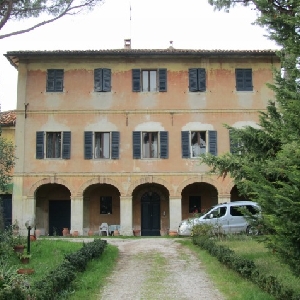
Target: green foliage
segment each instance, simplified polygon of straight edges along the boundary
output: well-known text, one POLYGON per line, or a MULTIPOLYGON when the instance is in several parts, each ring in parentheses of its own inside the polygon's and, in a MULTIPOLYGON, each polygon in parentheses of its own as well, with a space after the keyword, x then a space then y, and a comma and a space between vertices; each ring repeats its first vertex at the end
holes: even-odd
POLYGON ((219 157, 207 156, 202 156, 202 162, 207 164, 211 167, 211 171, 223 177, 230 175, 241 193, 251 199, 258 202, 262 209, 264 230, 272 234, 265 237, 268 245, 278 253, 283 261, 289 264, 295 274, 300 275, 300 265, 296 262, 300 261, 300 245, 299 241, 300 223, 300 126, 299 118, 300 108, 299 80, 300 76, 299 62, 300 52, 300 37, 299 33, 300 19, 299 11, 300 0, 254 0, 248 1, 208 0, 217 9, 228 9, 239 3, 242 4, 253 5, 260 13, 256 23, 268 28, 270 37, 284 48, 278 54, 281 60, 285 76, 281 76, 281 71, 275 71, 275 84, 269 86, 275 93, 277 101, 269 102, 266 112, 260 113, 259 129, 248 127, 239 130, 226 125, 230 130, 235 148, 233 153, 227 153, 219 157))
POLYGON ((0 190, 2 191, 6 191, 7 187, 7 186, 11 181, 12 178, 11 173, 15 163, 15 158, 14 154, 15 148, 12 142, 0 136, 0 190))
POLYGON ((0 35, 0 39, 30 31, 41 26, 52 22, 66 15, 70 14, 74 15, 75 14, 81 13, 84 9, 88 10, 92 10, 96 5, 104 2, 104 0, 84 0, 80 1, 68 0, 15 0, 11 1, 0 1, 0 30, 11 20, 19 20, 31 18, 36 18, 47 15, 49 19, 38 22, 34 25, 26 29, 22 28, 14 32, 6 34, 0 35))

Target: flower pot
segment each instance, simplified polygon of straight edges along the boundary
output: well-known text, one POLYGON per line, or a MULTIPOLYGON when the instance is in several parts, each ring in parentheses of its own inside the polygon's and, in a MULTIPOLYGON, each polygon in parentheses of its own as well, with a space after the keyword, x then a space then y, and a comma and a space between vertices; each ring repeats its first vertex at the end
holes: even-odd
POLYGON ((79 233, 78 231, 73 231, 73 235, 72 233, 73 237, 78 237, 79 233))
POLYGON ((19 253, 23 253, 24 251, 25 246, 23 245, 18 245, 14 246, 14 252, 19 253))
POLYGON ((34 235, 30 235, 30 241, 35 241, 36 239, 36 238, 34 235))
POLYGON ((178 235, 177 231, 169 231, 169 236, 177 236, 178 235))
POLYGON ((135 236, 140 236, 141 230, 133 230, 134 237, 135 236))
POLYGON ((115 229, 117 230, 114 230, 113 235, 115 236, 119 236, 119 230, 115 229))
POLYGON ((63 228, 62 234, 64 235, 62 236, 68 236, 69 235, 69 231, 68 228, 63 228))
POLYGON ((91 230, 88 231, 88 236, 93 236, 93 231, 91 230))
POLYGON ((21 263, 24 264, 29 264, 29 257, 25 257, 27 258, 20 258, 21 263))
POLYGON ((17 272, 19 274, 24 274, 29 275, 34 273, 34 269, 18 269, 17 272))

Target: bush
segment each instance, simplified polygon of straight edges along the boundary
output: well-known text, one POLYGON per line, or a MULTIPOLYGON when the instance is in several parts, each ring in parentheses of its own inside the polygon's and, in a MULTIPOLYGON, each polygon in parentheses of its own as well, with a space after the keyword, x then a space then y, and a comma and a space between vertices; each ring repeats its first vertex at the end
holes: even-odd
POLYGON ((267 292, 276 298, 280 300, 284 299, 295 300, 299 300, 300 296, 299 292, 290 289, 282 285, 275 276, 264 274, 260 271, 252 260, 246 259, 239 256, 232 250, 225 246, 216 244, 215 240, 206 236, 193 236, 193 243, 206 250, 213 256, 215 256, 219 261, 237 272, 243 277, 250 280, 259 286, 263 290, 267 292))

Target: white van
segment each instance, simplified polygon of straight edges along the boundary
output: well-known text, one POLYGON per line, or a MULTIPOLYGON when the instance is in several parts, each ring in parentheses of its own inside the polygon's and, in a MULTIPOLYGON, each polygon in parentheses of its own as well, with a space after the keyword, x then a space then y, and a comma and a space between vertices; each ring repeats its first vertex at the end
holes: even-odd
POLYGON ((260 208, 257 203, 250 201, 237 201, 233 202, 223 203, 217 205, 213 207, 206 213, 198 218, 195 218, 184 220, 179 224, 178 231, 178 235, 191 235, 192 229, 194 225, 199 224, 212 224, 215 228, 219 228, 221 232, 226 234, 231 233, 238 233, 243 232, 247 233, 251 230, 249 224, 243 216, 240 209, 245 208, 252 214, 259 214, 260 208))

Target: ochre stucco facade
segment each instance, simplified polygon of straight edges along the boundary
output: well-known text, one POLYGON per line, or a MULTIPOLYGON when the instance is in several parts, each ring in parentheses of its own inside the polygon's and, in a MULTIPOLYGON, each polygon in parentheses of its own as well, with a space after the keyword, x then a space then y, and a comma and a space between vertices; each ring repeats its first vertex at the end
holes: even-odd
POLYGON ((78 230, 80 234, 87 234, 88 228, 97 231, 102 222, 120 225, 121 234, 132 235, 132 229, 144 229, 144 235, 157 235, 159 229, 176 230, 180 221, 193 215, 191 211, 191 198, 199 202, 198 208, 204 210, 217 203, 236 200, 240 198, 230 178, 221 179, 207 173, 208 167, 200 164, 197 157, 183 158, 181 132, 217 132, 217 155, 227 152, 230 147, 229 133, 224 124, 242 128, 247 125, 257 126, 259 111, 265 110, 268 100, 274 99, 273 93, 265 84, 273 82, 272 68, 280 68, 279 60, 272 51, 225 51, 163 50, 140 50, 123 49, 98 51, 8 52, 6 56, 19 69, 16 134, 17 157, 14 176, 13 205, 13 220, 17 219, 21 225, 34 216, 37 227, 43 229, 44 234, 61 234, 61 228, 54 228, 54 224, 64 227, 70 227, 71 232, 78 230), (85 132, 119 132, 119 159, 85 159, 85 132), (168 158, 133 158, 133 132, 168 132, 168 158), (71 132, 70 159, 52 158, 36 159, 37 132, 71 132), (155 70, 160 68, 167 69, 167 92, 132 92, 132 69, 155 70), (94 92, 94 71, 97 67, 111 69, 111 90, 107 92, 94 92), (206 69, 206 90, 202 92, 190 92, 189 87, 189 68, 206 69), (48 69, 63 69, 63 92, 46 92, 47 73, 48 69), (253 91, 236 91, 236 69, 252 69, 253 91), (100 213, 100 197, 109 197, 112 205, 112 213, 100 213), (59 202, 63 203, 61 210, 69 211, 69 215, 60 215, 59 202))

